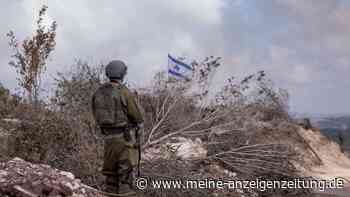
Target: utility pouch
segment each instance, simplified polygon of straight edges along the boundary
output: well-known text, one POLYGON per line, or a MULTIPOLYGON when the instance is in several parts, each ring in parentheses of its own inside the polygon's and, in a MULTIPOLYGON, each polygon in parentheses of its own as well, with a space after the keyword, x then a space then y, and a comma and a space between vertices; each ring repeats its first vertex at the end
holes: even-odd
POLYGON ((132 141, 132 137, 130 129, 126 129, 123 134, 124 134, 124 138, 127 142, 131 142, 132 141))

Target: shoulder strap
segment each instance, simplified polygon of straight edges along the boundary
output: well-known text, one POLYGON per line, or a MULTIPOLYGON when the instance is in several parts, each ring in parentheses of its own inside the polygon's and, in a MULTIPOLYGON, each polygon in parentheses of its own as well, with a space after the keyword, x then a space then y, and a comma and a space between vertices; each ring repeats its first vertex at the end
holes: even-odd
POLYGON ((113 82, 109 82, 112 86, 117 88, 120 89, 124 87, 124 85, 120 83, 113 82))

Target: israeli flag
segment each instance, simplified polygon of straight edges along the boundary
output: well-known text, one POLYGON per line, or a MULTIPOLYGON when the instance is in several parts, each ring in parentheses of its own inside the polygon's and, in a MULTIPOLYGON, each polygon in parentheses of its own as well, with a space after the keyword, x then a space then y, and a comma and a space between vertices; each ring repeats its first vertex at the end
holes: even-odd
POLYGON ((190 81, 192 77, 193 68, 189 65, 184 63, 179 60, 176 59, 169 54, 168 55, 168 73, 176 78, 183 79, 190 81))

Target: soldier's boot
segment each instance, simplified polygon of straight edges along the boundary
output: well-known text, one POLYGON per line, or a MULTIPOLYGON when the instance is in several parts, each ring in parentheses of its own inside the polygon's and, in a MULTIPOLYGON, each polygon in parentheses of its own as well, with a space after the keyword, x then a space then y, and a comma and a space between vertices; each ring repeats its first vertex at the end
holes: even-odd
POLYGON ((118 187, 118 181, 117 177, 113 176, 107 176, 105 182, 105 192, 112 193, 118 193, 119 188, 118 187))
POLYGON ((119 194, 123 196, 125 196, 136 197, 137 195, 137 194, 132 188, 129 184, 121 184, 119 185, 118 194, 119 194))
POLYGON ((121 165, 119 169, 118 184, 119 185, 118 190, 118 194, 127 194, 131 196, 136 196, 136 193, 133 187, 133 175, 132 173, 133 171, 131 167, 127 165, 121 165))

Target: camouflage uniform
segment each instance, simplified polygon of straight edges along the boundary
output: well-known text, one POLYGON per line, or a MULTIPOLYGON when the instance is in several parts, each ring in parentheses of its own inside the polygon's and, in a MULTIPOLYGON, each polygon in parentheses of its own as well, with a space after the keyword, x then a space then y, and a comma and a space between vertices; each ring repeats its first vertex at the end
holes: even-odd
MULTIPOLYGON (((105 135, 104 150, 104 162, 102 172, 106 177, 106 188, 107 192, 117 193, 121 194, 125 193, 132 192, 133 178, 133 173, 138 161, 138 151, 135 132, 137 126, 143 122, 143 118, 135 99, 135 95, 132 94, 127 87, 122 84, 121 80, 110 79, 112 80, 99 88, 110 86, 113 86, 112 90, 115 94, 112 95, 116 102, 115 110, 118 117, 116 121, 118 124, 107 127, 101 126, 101 132, 105 135)), ((94 106, 92 106, 93 110, 94 112, 94 106)))
MULTIPOLYGON (((115 129, 117 130, 122 129, 123 131, 118 134, 114 134, 109 136, 107 134, 105 141, 104 163, 102 172, 106 177, 106 184, 112 188, 116 186, 117 193, 122 193, 127 192, 132 188, 133 178, 133 169, 137 166, 138 158, 138 152, 135 134, 135 128, 129 128, 128 127, 115 129)), ((130 92, 125 86, 121 85, 119 92, 121 96, 121 106, 123 107, 128 119, 128 125, 135 125, 142 123, 143 119, 139 109, 132 94, 130 92)), ((108 132, 108 130, 112 130, 115 128, 101 128, 103 132, 108 132)))

